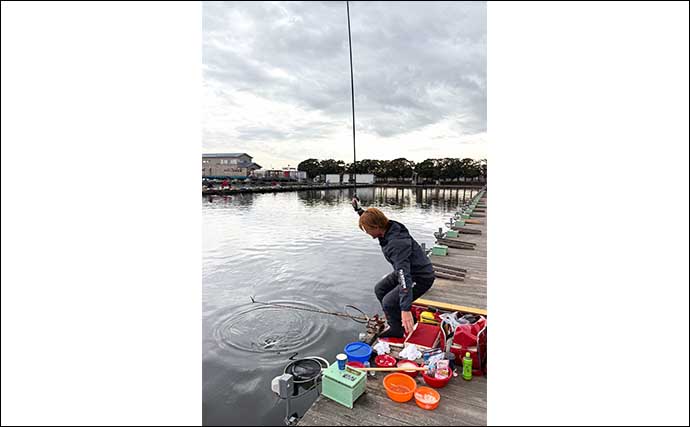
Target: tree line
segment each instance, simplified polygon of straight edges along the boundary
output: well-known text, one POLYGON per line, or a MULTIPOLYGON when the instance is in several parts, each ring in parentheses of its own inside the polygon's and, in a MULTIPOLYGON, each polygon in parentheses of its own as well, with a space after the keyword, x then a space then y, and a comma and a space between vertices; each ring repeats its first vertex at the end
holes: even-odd
POLYGON ((460 178, 473 179, 480 177, 486 178, 487 170, 487 164, 486 159, 476 160, 468 158, 461 159, 457 158, 427 159, 419 163, 402 158, 391 160, 378 160, 366 159, 352 163, 346 163, 341 160, 328 159, 322 160, 311 158, 299 163, 297 170, 306 172, 308 177, 312 179, 320 175, 331 174, 347 174, 351 173, 364 174, 373 174, 378 177, 385 178, 416 178, 436 180, 455 180, 460 178))

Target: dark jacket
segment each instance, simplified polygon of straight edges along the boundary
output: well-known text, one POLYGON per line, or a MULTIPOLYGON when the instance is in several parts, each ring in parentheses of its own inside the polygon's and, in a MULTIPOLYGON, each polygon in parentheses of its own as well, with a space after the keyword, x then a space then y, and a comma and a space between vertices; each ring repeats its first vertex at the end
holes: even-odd
MULTIPOLYGON (((433 282, 435 275, 431 261, 417 242, 413 239, 404 225, 395 221, 389 220, 389 226, 383 237, 378 239, 385 258, 393 266, 400 288, 400 305, 401 311, 410 311, 413 300, 412 287, 415 281, 433 282)), ((363 210, 357 212, 362 215, 363 210)))

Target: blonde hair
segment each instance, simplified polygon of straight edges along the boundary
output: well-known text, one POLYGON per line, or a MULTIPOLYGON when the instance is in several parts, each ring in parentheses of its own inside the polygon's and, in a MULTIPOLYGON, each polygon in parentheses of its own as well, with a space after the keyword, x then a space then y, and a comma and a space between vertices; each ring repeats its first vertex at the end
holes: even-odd
POLYGON ((369 208, 361 214, 359 221, 359 228, 366 232, 367 230, 364 228, 370 229, 377 228, 382 230, 386 230, 389 224, 388 218, 379 210, 375 208, 369 208))

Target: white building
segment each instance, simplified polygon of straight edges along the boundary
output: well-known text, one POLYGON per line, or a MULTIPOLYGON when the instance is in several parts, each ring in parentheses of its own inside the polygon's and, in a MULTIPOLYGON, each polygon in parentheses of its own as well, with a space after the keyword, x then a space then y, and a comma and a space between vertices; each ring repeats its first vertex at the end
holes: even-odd
POLYGON ((375 179, 375 175, 371 174, 357 174, 356 177, 356 182, 359 184, 370 184, 374 183, 375 179))
MULTIPOLYGON (((352 174, 344 173, 346 174, 326 174, 325 182, 331 184, 349 184, 352 174)), ((359 184, 370 184, 374 183, 375 179, 375 175, 371 174, 356 174, 356 182, 359 184)))
POLYGON ((340 174, 326 174, 325 182, 331 184, 340 184, 342 175, 340 174))

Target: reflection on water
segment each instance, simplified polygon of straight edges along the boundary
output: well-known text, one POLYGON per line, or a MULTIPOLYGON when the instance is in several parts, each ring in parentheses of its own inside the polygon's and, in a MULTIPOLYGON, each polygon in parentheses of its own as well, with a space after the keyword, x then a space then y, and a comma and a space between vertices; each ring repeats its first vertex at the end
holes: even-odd
MULTIPOLYGON (((344 318, 303 311, 290 310, 252 304, 250 297, 267 302, 280 302, 302 307, 331 311, 346 311, 344 306, 351 303, 370 315, 382 312, 373 293, 374 284, 392 269, 383 257, 377 242, 357 228, 358 217, 350 205, 354 189, 340 189, 205 197, 202 201, 203 219, 203 308, 203 424, 208 425, 280 425, 284 416, 285 406, 270 390, 271 379, 280 374, 292 354, 321 356, 333 361, 335 354, 342 352, 344 345, 356 339, 363 326, 344 318)), ((434 242, 433 233, 462 202, 471 198, 477 191, 469 189, 405 189, 368 187, 356 189, 364 207, 376 206, 391 218, 405 224, 418 242, 430 245, 434 242)), ((302 411, 309 407, 311 396, 296 403, 295 408, 302 411)))
MULTIPOLYGON (((453 208, 469 200, 477 191, 472 189, 422 189, 363 187, 356 190, 357 195, 365 206, 407 206, 414 205, 424 208, 431 205, 453 208)), ((310 206, 318 204, 336 204, 341 202, 343 197, 350 198, 355 194, 353 189, 342 190, 311 190, 298 193, 299 200, 310 206)))

